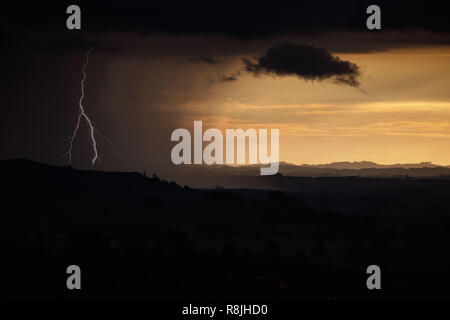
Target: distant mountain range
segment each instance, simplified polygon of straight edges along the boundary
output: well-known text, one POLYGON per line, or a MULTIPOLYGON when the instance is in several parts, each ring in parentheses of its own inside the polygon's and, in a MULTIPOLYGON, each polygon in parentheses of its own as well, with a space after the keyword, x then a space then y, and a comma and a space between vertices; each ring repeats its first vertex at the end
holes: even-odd
POLYGON ((311 165, 310 164, 294 165, 287 163, 279 163, 287 166, 308 167, 322 168, 343 169, 352 169, 359 170, 357 169, 384 168, 403 168, 407 169, 414 168, 429 168, 444 167, 442 166, 433 164, 432 162, 424 162, 408 164, 399 164, 401 163, 387 165, 383 164, 378 164, 374 162, 368 161, 355 161, 353 162, 344 161, 340 162, 332 162, 327 164, 323 164, 311 165))
MULTIPOLYGON (((284 162, 280 162, 278 175, 294 177, 360 177, 383 178, 431 178, 436 179, 441 178, 448 179, 450 176, 450 167, 436 165, 430 162, 423 162, 415 164, 398 164, 386 165, 365 161, 359 162, 334 162, 327 164, 309 165, 307 164, 297 165, 284 162)), ((217 185, 234 188, 239 187, 246 187, 257 188, 262 186, 260 180, 256 183, 248 183, 253 178, 260 177, 260 167, 263 165, 240 166, 231 166, 221 165, 205 166, 201 165, 181 166, 174 166, 169 175, 165 176, 167 179, 176 181, 182 185, 187 185, 197 187, 213 187, 217 185)))
MULTIPOLYGON (((311 165, 307 164, 297 165, 284 162, 280 162, 278 176, 293 177, 357 177, 380 178, 413 178, 450 179, 450 167, 436 165, 430 162, 424 162, 413 164, 397 164, 385 165, 367 161, 358 162, 334 162, 326 164, 311 165)), ((266 176, 266 178, 260 176, 260 164, 248 166, 238 166, 216 165, 208 166, 202 165, 174 166, 161 177, 169 181, 175 181, 181 186, 188 186, 198 188, 213 188, 217 186, 228 188, 251 188, 258 189, 279 188, 285 190, 277 184, 274 185, 274 180, 278 181, 275 176, 266 176)), ((10 166, 26 171, 28 166, 53 167, 48 165, 35 163, 31 161, 22 159, 4 160, 0 161, 6 175, 10 170, 10 166)), ((56 167, 55 171, 61 172, 57 179, 63 179, 72 173, 71 167, 56 167)), ((122 177, 137 179, 134 183, 140 183, 145 180, 140 173, 126 174, 122 177)), ((84 175, 94 175, 93 171, 85 171, 84 175)), ((114 175, 122 176, 120 172, 108 175, 108 177, 114 175)))

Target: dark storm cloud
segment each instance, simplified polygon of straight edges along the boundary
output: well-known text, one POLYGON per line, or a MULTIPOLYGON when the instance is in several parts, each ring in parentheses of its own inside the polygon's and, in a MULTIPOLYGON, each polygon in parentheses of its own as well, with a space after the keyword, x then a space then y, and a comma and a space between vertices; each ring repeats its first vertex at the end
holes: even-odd
MULTIPOLYGON (((358 0, 346 1, 298 1, 287 3, 267 3, 237 2, 187 1, 178 3, 146 1, 77 1, 82 10, 82 28, 88 32, 116 32, 181 34, 224 35, 244 39, 263 38, 288 34, 304 35, 334 31, 367 31, 365 23, 367 18, 366 9, 373 1, 358 0)), ((450 32, 450 22, 444 2, 430 0, 425 3, 416 3, 412 1, 394 1, 380 0, 375 2, 382 8, 382 30, 392 29, 414 28, 436 32, 450 32)), ((4 5, 1 15, 3 26, 41 28, 57 30, 64 30, 66 17, 65 10, 70 3, 47 3, 40 1, 24 5, 15 1, 4 5)))
POLYGON ((304 44, 294 44, 289 42, 285 42, 277 46, 270 48, 264 55, 254 62, 247 59, 243 60, 246 70, 254 75, 269 74, 280 76, 294 75, 306 80, 319 80, 331 79, 337 83, 357 87, 360 85, 358 78, 360 75, 360 69, 356 64, 349 61, 343 61, 338 57, 333 55, 326 49, 322 47, 316 47, 304 44))
POLYGON ((221 63, 221 61, 213 57, 209 56, 195 56, 197 57, 193 57, 189 58, 189 62, 194 63, 200 63, 213 64, 217 64, 221 63))
POLYGON ((34 44, 39 48, 43 50, 80 50, 85 51, 91 48, 97 51, 118 52, 122 50, 115 44, 111 42, 106 41, 89 39, 78 36, 69 36, 65 35, 63 36, 54 38, 50 40, 44 41, 35 41, 34 44))
POLYGON ((2 45, 9 51, 33 51, 42 52, 53 51, 51 52, 68 50, 73 51, 85 51, 91 48, 96 51, 113 52, 118 52, 122 51, 122 48, 113 42, 101 40, 94 37, 88 37, 85 35, 77 35, 65 33, 49 33, 44 36, 33 33, 18 30, 7 34, 3 37, 3 41, 2 45))
MULTIPOLYGON (((374 52, 397 48, 421 45, 450 45, 450 22, 444 2, 430 0, 425 4, 412 1, 375 1, 382 9, 382 30, 370 31, 366 29, 366 9, 373 1, 298 1, 287 3, 278 2, 273 4, 234 2, 190 1, 176 3, 130 0, 125 2, 116 0, 78 1, 82 15, 80 31, 70 31, 66 29, 66 8, 71 2, 51 2, 41 1, 24 4, 16 1, 5 0, 0 11, 0 27, 3 40, 0 44, 5 50, 13 52, 19 49, 36 50, 85 49, 94 46, 98 50, 111 51, 128 50, 128 43, 115 43, 123 36, 162 36, 167 37, 163 46, 167 52, 177 49, 176 54, 185 54, 189 57, 223 55, 223 53, 244 54, 243 50, 257 42, 267 42, 257 49, 261 50, 282 40, 304 41, 329 48, 334 52, 374 52), (212 41, 219 39, 222 43, 217 50, 210 52, 203 52, 203 45, 197 46, 186 44, 179 50, 180 36, 199 36, 212 41), (29 41, 25 38, 21 39, 21 33, 33 34, 33 38, 49 37, 56 33, 55 41, 29 41), (72 42, 69 38, 58 39, 62 33, 68 36, 75 35, 79 38, 72 42), (167 39, 172 36, 178 37, 175 41, 167 39), (241 43, 236 45, 235 40, 241 43)), ((149 53, 154 49, 155 43, 148 42, 149 53)), ((145 47, 145 40, 140 44, 145 47)), ((138 51, 146 50, 141 47, 138 51)))

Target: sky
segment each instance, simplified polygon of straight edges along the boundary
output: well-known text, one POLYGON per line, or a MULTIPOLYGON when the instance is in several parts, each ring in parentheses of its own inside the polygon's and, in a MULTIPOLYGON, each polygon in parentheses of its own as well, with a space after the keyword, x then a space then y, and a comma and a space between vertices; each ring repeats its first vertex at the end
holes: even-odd
MULTIPOLYGON (((67 3, 19 7, 11 1, 1 13, 2 43, 1 63, 4 74, 1 80, 0 158, 25 158, 62 165, 68 161, 63 157, 76 122, 82 69, 89 48, 93 48, 87 70, 84 104, 86 111, 102 134, 110 139, 118 153, 113 153, 107 141, 98 136, 101 162, 95 167, 105 170, 145 170, 163 172, 170 169, 171 132, 177 128, 186 128, 193 132, 193 120, 202 120, 204 129, 251 128, 280 129, 280 161, 315 164, 339 161, 372 161, 383 164, 429 162, 450 166, 450 26, 444 10, 439 3, 430 2, 426 7, 409 2, 379 2, 382 14, 382 30, 367 30, 365 9, 369 3, 364 1, 326 2, 320 5, 301 1, 294 5, 275 4, 271 7, 253 4, 197 2, 179 5, 110 2, 80 3, 82 14, 82 30, 68 31, 65 26, 67 3)), ((73 148, 73 166, 89 169, 92 155, 86 124, 82 124, 73 148)))

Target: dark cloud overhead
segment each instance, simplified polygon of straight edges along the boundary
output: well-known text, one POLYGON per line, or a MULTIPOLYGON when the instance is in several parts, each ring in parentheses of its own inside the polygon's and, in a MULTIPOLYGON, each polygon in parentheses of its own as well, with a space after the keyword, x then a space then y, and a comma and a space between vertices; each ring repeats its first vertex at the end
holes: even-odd
POLYGON ((256 61, 252 61, 248 59, 243 60, 246 70, 254 75, 269 74, 280 76, 294 75, 306 80, 315 80, 319 81, 329 79, 337 83, 357 87, 360 85, 358 78, 361 73, 359 66, 349 61, 343 61, 338 57, 331 54, 326 48, 320 47, 316 47, 305 44, 296 44, 289 42, 284 42, 277 46, 268 49, 267 52, 256 61))
MULTIPOLYGON (((133 0, 127 1, 76 1, 82 10, 82 29, 88 32, 106 32, 113 31, 141 33, 223 35, 246 39, 276 36, 287 34, 308 34, 335 31, 367 31, 365 22, 367 17, 366 9, 373 1, 360 0, 342 1, 301 1, 268 4, 256 2, 235 2, 189 1, 177 3, 133 0)), ((382 29, 390 29, 415 28, 435 32, 450 32, 450 22, 444 1, 429 0, 426 4, 412 1, 394 1, 380 0, 375 2, 382 8, 382 29)), ((66 16, 65 11, 70 2, 49 2, 41 1, 25 4, 14 1, 5 1, 4 8, 0 13, 2 27, 7 28, 43 28, 64 31, 66 16)))
MULTIPOLYGON (((325 46, 335 52, 373 52, 402 47, 409 47, 419 45, 448 45, 450 41, 450 22, 444 1, 427 0, 426 5, 413 1, 394 1, 380 0, 375 2, 382 9, 382 30, 370 31, 366 29, 366 9, 373 1, 358 0, 342 1, 298 1, 287 3, 278 2, 270 5, 257 2, 232 2, 193 1, 174 3, 137 0, 121 1, 116 0, 78 1, 82 15, 80 31, 67 31, 66 26, 66 8, 71 2, 56 2, 42 1, 25 3, 14 1, 4 0, 0 12, 1 46, 7 51, 16 51, 20 49, 35 50, 82 49, 92 46, 88 42, 93 42, 100 50, 114 51, 113 45, 126 51, 127 43, 122 47, 114 43, 123 36, 200 36, 209 41, 219 39, 224 43, 233 43, 229 49, 220 46, 224 52, 203 52, 203 45, 196 47, 187 45, 178 52, 183 53, 197 49, 195 53, 189 52, 188 56, 225 56, 230 50, 234 54, 243 54, 233 41, 241 42, 241 47, 249 46, 258 41, 271 45, 281 40, 304 41, 325 46), (28 34, 38 39, 42 37, 54 37, 56 41, 26 43, 27 39, 20 40, 22 34, 28 34), (61 34, 68 35, 71 32, 79 37, 78 42, 65 38, 59 41, 61 34)), ((155 44, 149 43, 149 47, 155 44)))
POLYGON ((91 48, 96 51, 111 52, 120 52, 124 50, 114 42, 87 36, 82 34, 58 33, 47 34, 44 36, 29 32, 14 31, 4 36, 3 39, 2 45, 10 51, 14 52, 19 51, 51 52, 66 51, 86 51, 91 48))

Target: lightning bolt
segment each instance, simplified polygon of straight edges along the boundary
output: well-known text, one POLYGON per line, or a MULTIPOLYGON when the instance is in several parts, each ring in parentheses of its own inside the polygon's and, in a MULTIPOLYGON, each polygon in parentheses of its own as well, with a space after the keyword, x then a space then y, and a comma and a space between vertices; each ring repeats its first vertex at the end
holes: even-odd
POLYGON ((105 136, 95 127, 93 122, 86 113, 83 106, 83 102, 85 94, 84 89, 84 85, 87 75, 86 70, 89 63, 90 55, 92 48, 90 48, 86 55, 86 60, 83 66, 82 70, 83 76, 81 80, 81 93, 78 105, 79 105, 79 112, 77 117, 77 121, 72 135, 69 139, 70 143, 68 151, 63 155, 68 157, 68 163, 70 164, 72 160, 72 150, 75 139, 78 133, 79 127, 82 120, 84 118, 89 127, 89 135, 91 144, 93 149, 94 155, 91 161, 93 167, 98 159, 99 162, 100 159, 97 147, 96 134, 107 141, 110 145, 114 153, 118 154, 117 153, 111 141, 105 136))

